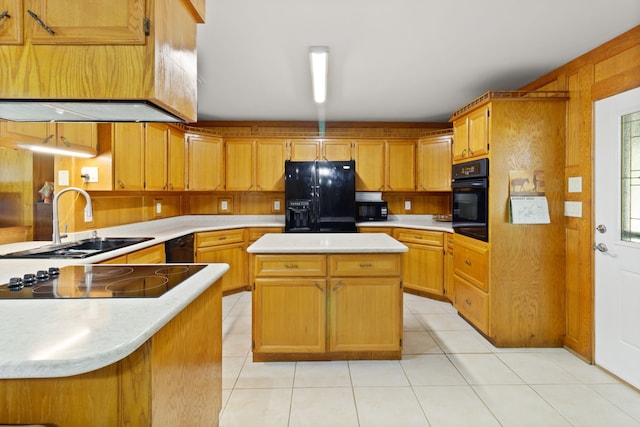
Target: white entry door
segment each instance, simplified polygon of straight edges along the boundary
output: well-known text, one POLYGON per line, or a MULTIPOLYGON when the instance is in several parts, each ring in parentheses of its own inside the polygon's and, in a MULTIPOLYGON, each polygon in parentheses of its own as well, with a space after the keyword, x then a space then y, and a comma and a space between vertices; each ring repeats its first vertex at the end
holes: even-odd
POLYGON ((595 102, 595 251, 595 363, 640 389, 640 87, 632 90, 595 102))

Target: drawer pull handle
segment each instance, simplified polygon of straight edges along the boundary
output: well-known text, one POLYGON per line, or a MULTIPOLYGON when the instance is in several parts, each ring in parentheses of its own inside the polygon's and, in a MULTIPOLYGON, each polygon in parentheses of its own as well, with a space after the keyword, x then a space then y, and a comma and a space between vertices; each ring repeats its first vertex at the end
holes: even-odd
POLYGON ((465 264, 469 266, 473 265, 472 264, 470 260, 465 260, 465 264))
POLYGON ((374 265, 371 263, 360 263, 359 266, 361 268, 372 268, 374 265))
POLYGON ((298 264, 285 264, 285 268, 288 269, 295 269, 299 268, 298 264))
POLYGON ((217 239, 219 240, 225 240, 228 238, 226 236, 222 236, 217 239))
POLYGON ((467 299, 465 299, 465 302, 469 305, 473 304, 472 303, 471 300, 467 299))
POLYGON ((422 236, 414 236, 414 238, 418 240, 422 240, 422 236))

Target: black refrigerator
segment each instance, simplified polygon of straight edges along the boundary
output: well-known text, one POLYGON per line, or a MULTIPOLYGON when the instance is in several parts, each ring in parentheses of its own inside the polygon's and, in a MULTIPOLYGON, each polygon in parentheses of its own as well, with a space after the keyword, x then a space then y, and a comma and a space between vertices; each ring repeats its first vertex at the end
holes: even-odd
POLYGON ((286 208, 285 227, 285 232, 356 232, 355 183, 355 161, 285 161, 285 204, 286 208))

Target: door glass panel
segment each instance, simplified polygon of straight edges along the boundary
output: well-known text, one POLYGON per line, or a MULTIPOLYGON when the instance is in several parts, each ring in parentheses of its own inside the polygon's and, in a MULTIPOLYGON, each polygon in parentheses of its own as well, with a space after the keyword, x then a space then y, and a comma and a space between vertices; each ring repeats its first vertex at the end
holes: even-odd
POLYGON ((622 130, 621 134, 622 140, 622 161, 621 168, 622 174, 621 181, 622 185, 621 192, 622 234, 621 239, 627 241, 640 242, 640 111, 622 116, 621 121, 622 130))

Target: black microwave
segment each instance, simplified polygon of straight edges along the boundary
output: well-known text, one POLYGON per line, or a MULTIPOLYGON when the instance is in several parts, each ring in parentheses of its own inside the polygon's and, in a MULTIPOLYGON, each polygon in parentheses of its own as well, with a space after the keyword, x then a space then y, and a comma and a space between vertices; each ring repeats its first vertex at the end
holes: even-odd
POLYGON ((388 217, 388 207, 386 201, 356 201, 356 218, 358 222, 367 221, 386 221, 388 217))

